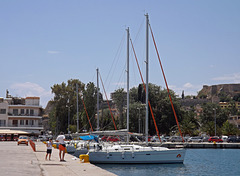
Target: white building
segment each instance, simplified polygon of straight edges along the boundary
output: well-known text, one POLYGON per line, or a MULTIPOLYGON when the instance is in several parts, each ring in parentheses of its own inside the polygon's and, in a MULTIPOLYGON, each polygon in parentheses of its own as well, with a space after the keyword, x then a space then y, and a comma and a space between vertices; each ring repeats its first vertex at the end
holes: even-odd
POLYGON ((42 108, 40 105, 40 98, 38 97, 34 97, 18 98, 9 96, 5 99, 0 97, 0 135, 13 134, 36 134, 34 135, 40 134, 41 130, 43 130, 43 128, 41 124, 42 114, 42 108))

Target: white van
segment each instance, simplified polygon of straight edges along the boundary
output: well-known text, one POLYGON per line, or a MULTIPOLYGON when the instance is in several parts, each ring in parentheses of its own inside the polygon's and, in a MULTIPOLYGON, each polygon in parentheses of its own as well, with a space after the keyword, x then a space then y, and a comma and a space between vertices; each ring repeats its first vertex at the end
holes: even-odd
POLYGON ((223 136, 220 138, 224 141, 222 142, 227 142, 228 138, 228 136, 223 136))

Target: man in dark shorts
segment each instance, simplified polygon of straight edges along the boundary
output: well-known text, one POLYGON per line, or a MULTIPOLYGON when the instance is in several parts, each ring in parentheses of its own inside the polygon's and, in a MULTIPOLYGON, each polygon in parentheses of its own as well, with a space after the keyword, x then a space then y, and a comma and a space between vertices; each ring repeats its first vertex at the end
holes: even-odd
POLYGON ((65 141, 64 143, 65 139, 65 136, 63 132, 60 132, 60 136, 59 134, 58 137, 56 139, 57 142, 59 142, 59 155, 60 161, 66 161, 64 159, 66 146, 65 145, 65 141))

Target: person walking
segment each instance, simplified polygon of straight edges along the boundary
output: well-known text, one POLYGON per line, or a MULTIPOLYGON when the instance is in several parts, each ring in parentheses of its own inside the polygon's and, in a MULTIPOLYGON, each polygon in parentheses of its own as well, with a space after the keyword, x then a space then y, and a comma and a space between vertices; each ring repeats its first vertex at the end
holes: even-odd
POLYGON ((49 154, 49 160, 51 160, 52 146, 52 140, 50 137, 48 141, 46 144, 47 147, 47 151, 45 159, 46 161, 49 154))
POLYGON ((66 161, 64 159, 66 146, 65 145, 65 141, 64 143, 65 139, 65 136, 63 132, 60 132, 60 136, 59 134, 58 137, 57 136, 56 141, 60 143, 59 146, 59 155, 60 161, 66 161))

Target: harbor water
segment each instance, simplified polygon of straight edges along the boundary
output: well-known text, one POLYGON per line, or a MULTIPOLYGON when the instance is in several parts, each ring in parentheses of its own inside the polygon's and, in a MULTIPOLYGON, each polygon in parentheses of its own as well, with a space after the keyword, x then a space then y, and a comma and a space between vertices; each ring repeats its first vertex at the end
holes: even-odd
POLYGON ((213 176, 235 176, 240 175, 240 149, 186 149, 186 154, 184 164, 129 164, 125 165, 121 164, 97 164, 97 166, 116 174, 120 176, 140 176, 153 175, 158 176, 156 175, 173 176, 213 176))

